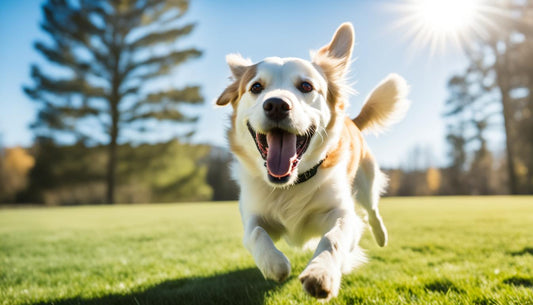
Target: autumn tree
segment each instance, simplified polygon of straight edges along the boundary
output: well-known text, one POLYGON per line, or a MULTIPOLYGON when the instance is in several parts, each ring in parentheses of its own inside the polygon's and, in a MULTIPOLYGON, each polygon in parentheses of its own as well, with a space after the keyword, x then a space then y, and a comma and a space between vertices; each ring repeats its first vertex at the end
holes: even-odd
POLYGON ((34 46, 52 65, 46 67, 53 72, 46 73, 36 64, 30 69, 34 85, 23 87, 26 94, 40 105, 37 120, 32 126, 37 137, 49 137, 63 140, 67 134, 79 141, 107 145, 107 167, 106 171, 107 201, 113 204, 116 182, 117 144, 129 141, 124 131, 143 131, 148 121, 166 121, 192 124, 198 118, 183 110, 182 104, 200 104, 203 100, 198 86, 161 86, 161 78, 170 76, 176 67, 190 59, 199 57, 202 53, 194 48, 179 47, 176 42, 194 29, 194 24, 183 24, 181 20, 188 8, 188 0, 124 0, 90 1, 48 0, 42 7, 44 19, 41 24, 42 30, 51 38, 47 41, 37 41, 34 46))
POLYGON ((11 148, 6 148, 0 155, 0 201, 7 201, 13 204, 16 194, 21 191, 24 190, 27 185, 28 179, 28 174, 30 170, 34 165, 35 161, 33 157, 28 152, 26 149, 19 147, 15 147, 11 148))

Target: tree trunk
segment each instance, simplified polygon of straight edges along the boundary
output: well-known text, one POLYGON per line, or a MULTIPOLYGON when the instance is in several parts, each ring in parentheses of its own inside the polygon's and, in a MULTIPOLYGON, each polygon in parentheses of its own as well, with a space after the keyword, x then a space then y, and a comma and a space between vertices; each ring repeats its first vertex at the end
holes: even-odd
MULTIPOLYGON (((530 132, 526 133, 527 135, 525 139, 529 146, 526 150, 526 162, 528 162, 527 173, 527 178, 526 182, 528 186, 528 194, 533 195, 533 133, 530 132)), ((529 123, 525 126, 528 126, 529 130, 533 129, 533 65, 529 71, 528 78, 529 82, 528 84, 529 92, 529 96, 527 101, 529 113, 529 119, 528 117, 529 123)))
MULTIPOLYGON (((506 69, 508 64, 507 58, 507 52, 500 55, 495 44, 493 48, 496 60, 495 64, 496 68, 497 85, 501 95, 501 100, 503 111, 504 124, 506 140, 506 156, 508 176, 508 185, 510 194, 517 194, 518 192, 517 182, 515 168, 515 157, 513 145, 512 122, 512 110, 511 99, 509 95, 509 87, 508 82, 510 75, 506 69)), ((508 41, 506 41, 507 45, 508 41)))
POLYGON ((108 153, 107 176, 106 178, 107 182, 107 191, 106 200, 108 204, 115 204, 115 178, 116 174, 117 152, 117 139, 118 129, 113 119, 113 125, 111 129, 110 138, 110 142, 108 146, 108 153))
POLYGON ((113 60, 113 67, 111 83, 111 94, 109 100, 110 114, 111 118, 110 135, 110 140, 108 148, 107 186, 107 204, 114 204, 115 202, 116 170, 117 164, 117 142, 119 130, 119 107, 120 99, 119 90, 121 83, 121 79, 119 69, 121 47, 118 47, 118 36, 116 32, 114 34, 114 42, 111 52, 113 60))
POLYGON ((502 101, 504 121, 506 141, 506 156, 508 176, 509 190, 510 194, 518 194, 517 180, 516 178, 514 153, 513 142, 512 128, 511 124, 512 120, 512 113, 509 96, 507 92, 505 92, 500 86, 500 91, 502 95, 502 101))

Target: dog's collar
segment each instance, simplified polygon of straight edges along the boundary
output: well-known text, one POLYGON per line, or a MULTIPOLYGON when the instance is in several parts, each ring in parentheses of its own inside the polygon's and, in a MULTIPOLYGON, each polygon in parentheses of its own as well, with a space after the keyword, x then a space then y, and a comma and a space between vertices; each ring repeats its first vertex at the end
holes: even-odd
POLYGON ((305 182, 315 176, 318 170, 319 166, 323 163, 325 159, 323 159, 320 161, 314 166, 310 169, 303 173, 299 174, 295 183, 293 184, 296 185, 305 182))

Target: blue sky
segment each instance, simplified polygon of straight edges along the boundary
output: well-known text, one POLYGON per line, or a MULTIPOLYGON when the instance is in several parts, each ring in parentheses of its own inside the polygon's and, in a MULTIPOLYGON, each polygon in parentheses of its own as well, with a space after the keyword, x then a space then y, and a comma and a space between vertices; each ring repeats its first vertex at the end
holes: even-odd
MULTIPOLYGON (((393 25, 402 17, 399 12, 387 8, 392 1, 236 1, 193 1, 184 21, 194 21, 199 25, 192 34, 181 42, 183 47, 194 46, 204 51, 203 57, 181 67, 168 82, 172 84, 201 84, 206 103, 198 112, 201 117, 193 141, 226 146, 225 129, 228 123, 229 109, 214 107, 214 101, 228 83, 229 72, 225 63, 226 53, 238 52, 256 62, 267 56, 296 57, 309 58, 309 49, 317 49, 328 42, 336 28, 343 22, 353 22, 356 32, 356 43, 354 54, 357 60, 353 63, 351 77, 359 94, 351 98, 351 105, 348 110, 350 117, 354 117, 360 109, 365 97, 378 82, 391 72, 399 73, 410 83, 412 106, 404 121, 392 127, 390 131, 378 137, 368 134, 367 139, 378 160, 385 166, 398 166, 408 159, 408 153, 417 145, 428 147, 433 153, 432 164, 437 165, 445 164, 445 126, 442 117, 444 102, 447 98, 446 83, 450 76, 463 70, 467 62, 460 51, 451 47, 432 55, 429 47, 413 46, 411 38, 405 36, 406 28, 394 29, 393 25)), ((23 84, 30 84, 30 62, 44 62, 31 45, 36 39, 46 37, 39 29, 41 0, 7 0, 0 3, 0 116, 0 132, 4 146, 30 145, 33 138, 28 126, 34 120, 36 113, 35 104, 24 95, 21 88, 23 84)), ((166 140, 177 133, 169 125, 163 131, 149 136, 151 141, 166 140)))

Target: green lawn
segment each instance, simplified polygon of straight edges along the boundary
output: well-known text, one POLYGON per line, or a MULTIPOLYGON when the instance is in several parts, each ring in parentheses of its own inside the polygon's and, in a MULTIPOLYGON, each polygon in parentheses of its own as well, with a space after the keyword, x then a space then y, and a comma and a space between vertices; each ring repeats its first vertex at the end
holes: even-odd
MULTIPOLYGON (((293 250, 283 242, 279 245, 292 262, 293 272, 287 283, 278 284, 264 280, 241 243, 242 230, 237 205, 233 203, 75 207, 38 209, 0 209, 0 304, 302 304, 321 304, 304 294, 297 278, 312 253, 293 250)), ((370 259, 368 263, 344 277, 340 295, 329 304, 533 304, 533 197, 429 197, 425 198, 394 198, 382 200, 381 208, 390 236, 389 246, 383 249, 376 246, 367 231, 362 242, 370 259)))

